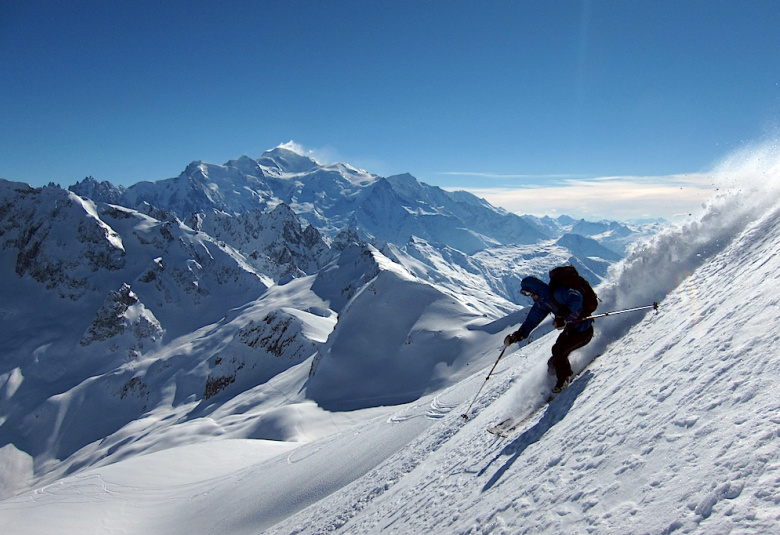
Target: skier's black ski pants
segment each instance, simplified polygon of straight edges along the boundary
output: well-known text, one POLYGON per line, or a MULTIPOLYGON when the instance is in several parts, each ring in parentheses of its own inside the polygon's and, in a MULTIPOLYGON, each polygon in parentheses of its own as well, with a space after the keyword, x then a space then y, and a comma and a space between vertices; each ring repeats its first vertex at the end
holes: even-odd
POLYGON ((552 348, 552 356, 548 362, 548 366, 554 368, 557 378, 557 386, 561 386, 573 373, 568 358, 569 354, 575 350, 585 346, 590 342, 594 334, 593 326, 583 331, 578 331, 571 329, 564 329, 558 337, 552 348))

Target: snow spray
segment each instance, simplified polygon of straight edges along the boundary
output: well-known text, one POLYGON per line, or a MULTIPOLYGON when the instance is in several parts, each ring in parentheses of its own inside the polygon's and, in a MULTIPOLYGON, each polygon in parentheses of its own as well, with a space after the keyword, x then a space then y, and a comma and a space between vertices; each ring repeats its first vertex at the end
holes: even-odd
MULTIPOLYGON (((659 302, 709 259, 723 250, 750 225, 780 201, 780 138, 744 147, 727 157, 710 172, 713 182, 718 188, 717 193, 702 205, 702 212, 698 219, 670 227, 646 242, 635 245, 624 260, 612 266, 606 282, 595 289, 600 299, 600 308, 627 308, 638 302, 659 302)), ((644 315, 625 315, 615 321, 600 323, 593 341, 578 352, 586 363, 603 352, 609 344, 625 335, 631 327, 643 319, 644 315)))

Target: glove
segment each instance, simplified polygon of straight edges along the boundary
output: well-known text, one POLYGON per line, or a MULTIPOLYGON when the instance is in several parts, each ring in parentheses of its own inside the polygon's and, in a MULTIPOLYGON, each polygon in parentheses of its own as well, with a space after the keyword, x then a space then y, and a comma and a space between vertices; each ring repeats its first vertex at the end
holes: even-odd
POLYGON ((523 340, 527 337, 525 333, 519 330, 511 334, 507 335, 504 341, 504 345, 507 347, 515 343, 519 342, 523 340))
POLYGON ((564 329, 568 323, 566 318, 570 316, 571 312, 569 308, 564 306, 558 308, 553 321, 553 327, 559 330, 564 329))
POLYGON ((564 316, 560 316, 556 315, 553 321, 553 327, 559 330, 561 330, 565 328, 567 324, 566 318, 564 316))

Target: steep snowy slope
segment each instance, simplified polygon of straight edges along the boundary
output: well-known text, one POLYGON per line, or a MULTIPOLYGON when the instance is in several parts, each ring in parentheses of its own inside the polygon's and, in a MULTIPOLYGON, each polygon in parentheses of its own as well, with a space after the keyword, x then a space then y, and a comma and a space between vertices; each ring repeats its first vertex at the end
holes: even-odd
MULTIPOLYGON (((508 440, 496 440, 485 432, 486 426, 512 414, 523 415, 539 404, 544 387, 544 362, 551 335, 512 353, 478 403, 475 417, 464 423, 455 409, 384 464, 339 493, 268 531, 272 533, 322 533, 336 529, 344 533, 729 533, 774 533, 780 528, 779 469, 780 427, 778 391, 780 335, 765 327, 780 320, 777 285, 779 269, 780 205, 764 212, 767 200, 751 194, 715 201, 703 221, 664 235, 630 258, 604 296, 610 306, 653 296, 663 298, 661 315, 650 315, 629 330, 636 318, 617 316, 599 321, 600 339, 574 360, 579 369, 598 352, 604 351, 575 383, 508 440)), ((469 398, 452 388, 431 401, 462 406, 469 398)))
MULTIPOLYGON (((745 174, 733 173, 743 191, 711 201, 703 219, 665 233, 636 251, 613 273, 610 285, 600 288, 603 311, 661 300, 661 314, 627 314, 598 320, 598 338, 573 359, 576 370, 591 362, 581 377, 508 440, 495 440, 484 428, 509 415, 529 414, 547 395, 546 361, 555 333, 538 332, 528 344, 513 347, 486 384, 485 374, 496 358, 503 337, 522 317, 521 312, 493 321, 471 317, 452 337, 452 307, 432 308, 422 315, 431 333, 440 328, 448 340, 467 339, 472 371, 460 380, 403 405, 350 411, 324 411, 302 396, 313 357, 219 407, 202 406, 187 420, 193 405, 182 404, 176 413, 150 413, 159 431, 136 433, 131 426, 113 437, 114 445, 134 443, 139 452, 156 440, 158 453, 133 458, 132 447, 125 450, 128 460, 71 475, 37 490, 0 502, 0 523, 11 532, 148 533, 591 533, 775 533, 780 525, 780 427, 777 379, 780 375, 779 337, 772 327, 780 318, 778 295, 780 216, 777 191, 770 186, 753 190, 753 177, 772 183, 780 171, 764 162, 745 166, 745 174), (279 437, 296 437, 303 442, 281 444, 223 439, 268 436, 272 429, 279 437), (460 417, 483 385, 468 421, 460 417), (216 466, 203 461, 216 454, 216 466), (181 421, 174 427, 163 416, 181 421)), ((309 278, 276 288, 280 302, 295 296, 295 308, 317 311, 342 295, 337 269, 333 269, 314 298, 309 278)), ((366 277, 381 258, 370 250, 340 261, 366 277)), ((369 297, 358 289, 337 308, 367 313, 369 297)), ((381 391, 397 378, 373 373, 362 377, 381 391)), ((24 457, 6 451, 4 467, 24 470, 24 457)), ((381 282, 407 283, 408 277, 396 267, 381 282)), ((3 388, 13 389, 19 378, 10 375, 3 388)))
POLYGON ((340 320, 312 366, 312 374, 307 386, 307 397, 326 410, 352 410, 385 405, 397 405, 417 399, 427 392, 435 391, 456 381, 470 359, 469 345, 463 326, 482 317, 439 289, 423 282, 372 248, 370 261, 377 264, 376 275, 368 284, 363 286, 340 313, 340 320))

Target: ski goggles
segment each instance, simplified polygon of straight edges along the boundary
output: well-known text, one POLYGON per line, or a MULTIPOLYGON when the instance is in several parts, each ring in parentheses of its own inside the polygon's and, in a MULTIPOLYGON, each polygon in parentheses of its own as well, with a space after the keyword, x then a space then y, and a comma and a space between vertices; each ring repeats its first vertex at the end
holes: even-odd
POLYGON ((526 290, 521 290, 520 293, 524 296, 528 297, 532 297, 536 295, 536 294, 530 291, 526 290))

